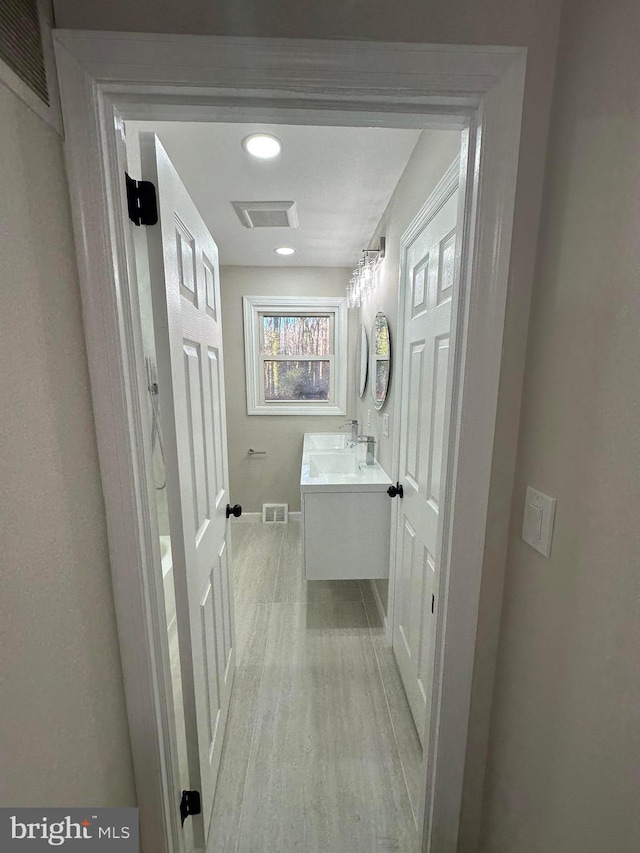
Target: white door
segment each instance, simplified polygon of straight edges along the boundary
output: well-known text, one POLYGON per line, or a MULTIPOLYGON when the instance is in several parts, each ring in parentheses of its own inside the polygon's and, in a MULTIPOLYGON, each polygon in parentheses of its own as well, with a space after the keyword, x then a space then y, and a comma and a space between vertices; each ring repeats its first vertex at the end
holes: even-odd
POLYGON ((161 417, 167 475, 167 492, 172 548, 190 786, 201 793, 202 815, 192 818, 195 846, 204 846, 209 827, 235 663, 233 603, 229 542, 230 532, 225 510, 229 501, 218 259, 217 247, 156 135, 140 134, 142 177, 157 186, 159 224, 146 228, 158 368, 161 417))
POLYGON ((399 480, 404 494, 399 501, 393 626, 393 648, 422 745, 428 731, 433 665, 437 580, 440 560, 441 504, 443 493, 443 466, 448 444, 449 380, 449 348, 453 287, 458 193, 457 189, 424 225, 407 250, 402 283, 405 301, 402 364, 402 409, 399 480))

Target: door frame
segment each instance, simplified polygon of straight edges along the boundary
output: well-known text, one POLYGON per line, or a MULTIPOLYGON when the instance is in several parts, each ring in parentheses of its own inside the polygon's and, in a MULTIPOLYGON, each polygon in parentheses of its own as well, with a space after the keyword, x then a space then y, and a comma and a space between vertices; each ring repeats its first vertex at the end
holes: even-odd
MULTIPOLYGON (((466 173, 461 272, 466 297, 459 344, 462 355, 457 385, 460 410, 451 477, 451 566, 438 617, 431 740, 433 752, 425 793, 423 849, 432 853, 455 853, 461 810, 491 472, 498 453, 493 446, 501 368, 526 62, 525 48, 91 32, 57 30, 54 34, 66 139, 65 148, 79 266, 81 295, 107 523, 113 586, 144 850, 165 853, 183 849, 172 792, 175 781, 175 733, 167 706, 166 662, 162 639, 164 604, 154 568, 155 548, 150 508, 148 444, 140 402, 145 383, 123 183, 123 120, 130 119, 326 124, 459 129, 464 132, 466 173)), ((513 465, 508 448, 502 465, 513 465)), ((480 725, 488 732, 488 712, 480 725)))

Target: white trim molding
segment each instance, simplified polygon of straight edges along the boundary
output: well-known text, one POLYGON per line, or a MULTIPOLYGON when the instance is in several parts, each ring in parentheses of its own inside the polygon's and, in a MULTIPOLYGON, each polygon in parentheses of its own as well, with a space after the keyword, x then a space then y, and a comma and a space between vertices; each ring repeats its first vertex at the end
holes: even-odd
MULTIPOLYGON (((423 850, 432 853, 456 853, 462 798, 491 471, 510 464, 511 448, 493 447, 501 362, 512 354, 502 351, 526 61, 525 48, 409 44, 57 31, 55 41, 66 136, 66 153, 79 264, 83 311, 108 529, 114 591, 144 849, 158 853, 186 849, 178 815, 179 782, 174 764, 175 733, 168 707, 166 631, 152 520, 149 455, 140 404, 145 386, 124 188, 125 159, 120 136, 123 119, 254 122, 459 129, 463 132, 464 220, 461 224, 460 301, 458 324, 455 448, 448 471, 449 557, 440 597, 430 739, 432 748, 424 790, 423 850)), ((515 447, 517 423, 509 437, 515 447)), ((521 388, 510 387, 508 393, 520 395, 521 388)))
MULTIPOLYGON (((321 415, 340 416, 346 414, 347 394, 347 311, 346 298, 332 297, 285 297, 243 296, 243 306, 247 415, 321 415), (332 316, 331 331, 332 353, 321 359, 329 362, 330 377, 329 398, 327 402, 273 402, 265 401, 260 334, 260 316, 270 312, 277 313, 327 314, 332 316)), ((295 360, 297 356, 287 356, 287 360, 295 360)), ((299 359, 304 360, 308 357, 300 355, 299 359)))

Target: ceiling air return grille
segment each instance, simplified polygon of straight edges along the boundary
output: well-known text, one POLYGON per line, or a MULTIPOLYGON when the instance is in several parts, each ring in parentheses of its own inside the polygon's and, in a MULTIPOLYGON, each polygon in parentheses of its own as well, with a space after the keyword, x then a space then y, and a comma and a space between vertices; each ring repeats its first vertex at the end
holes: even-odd
POLYGON ((49 98, 45 57, 39 16, 38 0, 0 0, 0 57, 7 65, 46 105, 49 105, 49 98))
POLYGON ((243 226, 247 228, 281 227, 286 228, 294 228, 298 226, 298 222, 295 201, 262 201, 258 202, 244 201, 237 201, 232 204, 243 226))

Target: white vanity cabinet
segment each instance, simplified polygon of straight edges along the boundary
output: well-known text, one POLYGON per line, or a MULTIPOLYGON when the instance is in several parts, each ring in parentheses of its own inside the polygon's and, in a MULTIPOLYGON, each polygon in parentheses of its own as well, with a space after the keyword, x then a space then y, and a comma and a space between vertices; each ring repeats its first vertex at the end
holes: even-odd
POLYGON ((364 459, 364 447, 350 448, 343 434, 305 434, 300 485, 301 491, 303 535, 303 561, 306 580, 333 579, 371 579, 388 577, 391 511, 392 502, 387 493, 391 480, 377 463, 368 466, 364 459))

